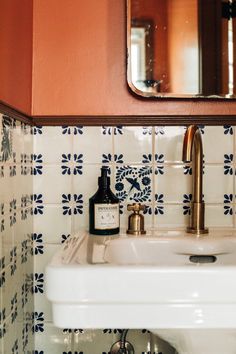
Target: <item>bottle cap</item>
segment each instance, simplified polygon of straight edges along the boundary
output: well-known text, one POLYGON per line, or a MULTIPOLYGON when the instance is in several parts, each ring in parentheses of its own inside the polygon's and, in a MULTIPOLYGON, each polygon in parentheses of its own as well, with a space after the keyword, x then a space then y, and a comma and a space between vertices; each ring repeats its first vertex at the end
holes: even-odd
POLYGON ((101 169, 101 175, 98 179, 98 181, 99 187, 106 188, 110 186, 110 177, 108 177, 108 172, 109 170, 107 166, 103 166, 101 169))

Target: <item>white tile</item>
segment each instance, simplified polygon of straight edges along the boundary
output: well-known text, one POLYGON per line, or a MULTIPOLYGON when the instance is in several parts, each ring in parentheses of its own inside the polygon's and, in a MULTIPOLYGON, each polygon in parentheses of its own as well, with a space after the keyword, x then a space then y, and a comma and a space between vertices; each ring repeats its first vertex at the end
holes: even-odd
POLYGON ((82 158, 84 163, 102 163, 103 158, 103 154, 112 154, 112 135, 106 134, 104 136, 102 127, 83 127, 83 134, 78 134, 73 136, 73 153, 78 155, 83 154, 82 158))
POLYGON ((42 134, 38 134, 34 136, 34 153, 38 155, 38 154, 42 154, 43 159, 43 163, 61 164, 62 154, 67 154, 72 153, 72 135, 62 134, 62 127, 43 127, 42 134))
POLYGON ((223 204, 224 200, 224 195, 234 194, 234 187, 233 182, 235 178, 231 174, 224 175, 224 166, 222 165, 218 166, 206 165, 204 171, 203 180, 204 186, 203 191, 204 195, 204 199, 206 203, 219 203, 223 204))
POLYGON ((8 266, 7 266, 1 274, 1 277, 4 277, 5 279, 4 285, 2 287, 2 308, 5 308, 5 314, 6 318, 10 316, 11 310, 11 301, 12 297, 15 293, 17 290, 17 285, 19 284, 16 284, 15 277, 11 275, 11 269, 10 265, 8 266))
POLYGON ((119 134, 114 137, 114 153, 119 156, 119 155, 123 155, 123 163, 142 163, 144 158, 143 155, 147 155, 152 154, 152 134, 145 134, 144 127, 123 127, 123 135, 119 134))
POLYGON ((183 206, 182 204, 176 205, 166 204, 168 205, 159 204, 159 206, 163 208, 163 210, 162 208, 163 213, 158 213, 154 218, 154 226, 156 229, 165 228, 173 229, 178 228, 184 228, 188 226, 189 222, 189 216, 183 214, 183 206))
MULTIPOLYGON (((42 174, 40 175, 38 174, 34 176, 34 193, 39 194, 43 194, 43 200, 44 204, 58 204, 62 202, 62 194, 68 194, 72 193, 72 174, 62 174, 62 170, 61 165, 48 165, 44 164, 43 167, 42 174)), ((69 170, 71 165, 68 165, 69 170)))
POLYGON ((35 350, 38 350, 39 354, 41 350, 44 354, 56 354, 70 351, 72 346, 72 334, 68 333, 63 333, 63 330, 55 327, 52 324, 48 323, 44 323, 44 331, 42 332, 38 332, 36 336, 35 337, 35 350))
MULTIPOLYGON (((165 165, 162 171, 163 173, 162 175, 159 171, 155 176, 155 194, 164 194, 163 199, 164 203, 182 203, 184 198, 184 194, 192 193, 192 176, 184 174, 184 169, 183 165, 176 165, 168 166, 170 165, 165 165)), ((156 171, 158 171, 158 167, 156 167, 156 171)))
POLYGON ((234 215, 235 211, 234 206, 229 204, 225 204, 223 205, 206 205, 205 208, 205 223, 206 227, 210 228, 211 227, 229 227, 229 228, 233 227, 233 215, 230 215, 230 213, 224 214, 226 212, 225 207, 230 208, 232 208, 232 212, 234 215))
POLYGON ((71 233, 72 235, 79 232, 80 231, 89 230, 89 205, 88 203, 84 203, 83 208, 83 213, 81 214, 77 213, 72 215, 72 228, 71 233))
POLYGON ((16 163, 20 163, 21 159, 21 153, 23 153, 24 149, 24 136, 22 133, 21 124, 18 120, 17 122, 16 120, 14 129, 12 131, 12 149, 15 154, 15 161, 16 163))
POLYGON ((185 129, 184 127, 176 126, 171 126, 169 127, 163 127, 162 134, 159 132, 155 136, 155 152, 158 156, 163 155, 165 156, 163 158, 165 162, 182 162, 182 152, 185 129))
POLYGON ((103 330, 85 330, 83 334, 79 333, 74 334, 75 344, 75 348, 78 352, 82 351, 85 354, 87 353, 100 354, 104 352, 106 353, 110 352, 110 347, 111 349, 112 344, 119 340, 120 336, 121 335, 118 333, 113 333, 117 331, 113 329, 111 333, 103 333, 103 330))
POLYGON ((224 155, 227 154, 233 154, 234 152, 233 139, 234 139, 233 135, 225 134, 224 135, 224 130, 223 126, 208 126, 204 128, 204 134, 202 135, 203 143, 203 150, 205 162, 216 163, 223 163, 224 161, 224 155))
POLYGON ((98 178, 101 174, 101 165, 91 164, 87 165, 83 165, 81 170, 82 174, 79 174, 73 175, 73 193, 78 194, 83 194, 85 203, 88 203, 90 197, 92 197, 96 192, 98 188, 98 178))
POLYGON ((9 213, 4 219, 4 232, 3 230, 1 234, 2 250, 2 257, 5 257, 5 266, 7 266, 10 262, 10 253, 14 246, 14 238, 13 227, 10 227, 10 218, 9 213))
POLYGON ((44 205, 44 210, 43 215, 34 215, 34 232, 38 234, 39 233, 43 234, 43 238, 44 242, 53 243, 60 243, 62 234, 71 234, 71 226, 72 220, 71 216, 67 215, 63 215, 62 210, 62 205, 44 205))

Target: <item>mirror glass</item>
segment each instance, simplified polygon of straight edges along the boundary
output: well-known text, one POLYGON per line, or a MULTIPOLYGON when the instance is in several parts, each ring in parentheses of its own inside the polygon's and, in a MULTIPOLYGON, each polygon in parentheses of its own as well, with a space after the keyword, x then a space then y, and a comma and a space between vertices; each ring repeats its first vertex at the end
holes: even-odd
POLYGON ((128 57, 128 84, 136 94, 147 97, 167 97, 236 98, 236 72, 234 63, 236 51, 236 18, 236 1, 232 0, 225 2, 221 0, 127 0, 127 35, 128 57))

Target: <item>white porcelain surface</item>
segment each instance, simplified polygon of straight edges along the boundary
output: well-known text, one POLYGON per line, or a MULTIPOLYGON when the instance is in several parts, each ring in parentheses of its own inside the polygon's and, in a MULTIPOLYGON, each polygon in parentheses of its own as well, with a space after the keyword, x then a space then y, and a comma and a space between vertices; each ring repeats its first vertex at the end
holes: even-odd
POLYGON ((236 245, 235 237, 230 235, 222 237, 198 239, 176 233, 167 233, 162 236, 146 237, 146 246, 144 240, 122 238, 107 242, 95 237, 70 238, 70 244, 65 245, 53 258, 46 271, 47 296, 53 303, 54 320, 56 325, 63 327, 72 327, 97 328, 101 327, 158 328, 194 327, 199 328, 236 327, 236 317, 229 315, 236 310, 236 284, 232 281, 236 273, 235 261, 236 245), (195 254, 216 255, 217 261, 213 264, 194 264, 189 261, 189 256, 195 254), (112 263, 104 263, 104 251, 106 259, 112 263), (111 253, 112 249, 118 253, 111 253))
POLYGON ((164 236, 127 237, 123 237, 109 242, 105 248, 104 259, 107 263, 122 265, 141 265, 166 266, 191 265, 190 256, 197 255, 203 256, 214 255, 217 257, 216 265, 220 265, 233 264, 236 251, 236 240, 232 237, 228 236, 226 242, 226 237, 215 238, 211 236, 205 236, 197 237, 194 235, 182 235, 178 232, 174 232, 164 236))
POLYGON ((177 349, 179 354, 199 354, 199 349, 201 354, 221 354, 224 347, 224 354, 234 354, 235 342, 231 337, 236 334, 236 319, 234 315, 236 310, 236 284, 233 280, 236 274, 236 237, 232 231, 211 232, 208 236, 197 237, 178 231, 156 232, 143 237, 128 237, 124 234, 117 237, 98 237, 87 235, 71 237, 54 256, 46 269, 46 293, 48 298, 52 303, 54 325, 64 328, 148 328, 170 343, 177 349), (203 264, 191 263, 189 259, 191 255, 213 255, 217 258, 215 263, 203 264), (211 342, 207 341, 206 329, 216 340, 211 342))

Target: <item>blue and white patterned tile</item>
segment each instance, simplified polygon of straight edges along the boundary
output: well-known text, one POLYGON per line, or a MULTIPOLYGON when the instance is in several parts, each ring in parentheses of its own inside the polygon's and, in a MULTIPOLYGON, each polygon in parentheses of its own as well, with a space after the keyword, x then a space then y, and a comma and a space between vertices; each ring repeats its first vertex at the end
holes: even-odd
MULTIPOLYGON (((43 214, 38 214, 34 216, 34 232, 37 234, 43 234, 46 241, 44 242, 56 243, 60 243, 62 234, 71 234, 72 220, 71 215, 67 214, 63 214, 63 204, 59 205, 43 205, 43 214)), ((64 203, 67 204, 70 206, 70 204, 64 203)))
POLYGON ((143 162, 143 154, 147 155, 152 154, 152 128, 149 126, 151 134, 147 133, 147 127, 123 127, 123 134, 114 135, 114 152, 117 156, 122 155, 123 163, 126 164, 135 164, 143 162))
POLYGON ((160 194, 164 195, 164 203, 182 203, 183 199, 183 194, 192 192, 191 191, 192 180, 191 176, 184 174, 184 170, 182 165, 165 165, 164 169, 159 171, 157 166, 155 170, 155 194, 160 194))
POLYGON ((205 167, 203 179, 204 186, 203 191, 204 195, 204 199, 206 203, 223 203, 224 195, 233 193, 234 189, 234 180, 235 180, 234 176, 229 173, 225 174, 225 166, 221 165, 206 165, 205 167))
POLYGON ((229 133, 233 131, 229 128, 225 129, 225 126, 208 126, 204 128, 204 133, 202 136, 203 142, 203 146, 204 158, 207 163, 223 163, 225 154, 230 155, 234 153, 234 134, 229 133))
POLYGON ((92 353, 96 354, 109 353, 111 347, 115 342, 119 340, 120 336, 120 330, 113 329, 110 333, 109 330, 86 330, 82 333, 81 334, 78 330, 74 335, 75 349, 78 353, 82 352, 83 354, 92 353), (96 347, 95 348, 94 343, 96 343, 96 347))
POLYGON ((122 165, 116 167, 115 173, 115 191, 117 196, 120 200, 121 203, 133 202, 147 203, 151 203, 152 199, 152 166, 148 165, 139 166, 131 165, 122 165))
POLYGON ((172 126, 168 127, 166 125, 161 131, 159 130, 155 136, 155 154, 164 156, 164 162, 169 163, 182 163, 182 152, 184 135, 185 131, 185 127, 176 126, 172 126))
MULTIPOLYGON (((63 163, 60 165, 44 165, 43 168, 42 175, 38 174, 34 176, 34 193, 38 195, 41 194, 43 195, 43 204, 57 204, 61 203, 62 198, 62 194, 67 194, 71 193, 72 187, 72 175, 67 173, 63 174, 64 170, 61 168, 65 166, 63 163)), ((70 165, 67 166, 70 168, 70 165)))
POLYGON ((9 163, 12 162, 13 154, 13 149, 12 145, 13 141, 13 119, 5 115, 3 115, 1 121, 1 133, 0 152, 0 161, 5 163, 9 163))
POLYGON ((71 134, 62 133, 64 132, 62 127, 56 126, 58 127, 43 127, 40 131, 43 133, 34 135, 34 154, 43 156, 43 163, 60 164, 61 162, 61 158, 62 154, 68 154, 72 153, 73 146, 71 134))
POLYGON ((12 271, 12 267, 13 266, 9 265, 3 269, 1 273, 0 278, 0 284, 2 296, 2 300, 1 304, 2 308, 2 311, 4 311, 6 320, 10 316, 11 312, 11 299, 13 294, 17 291, 17 287, 16 280, 12 271))
POLYGON ((4 257, 4 262, 5 266, 9 265, 11 257, 10 253, 14 246, 14 232, 13 227, 10 226, 10 214, 8 213, 4 218, 4 224, 3 222, 4 228, 1 234, 2 253, 2 257, 4 257))
POLYGON ((172 230, 178 228, 184 228, 188 225, 189 221, 189 216, 183 213, 182 204, 166 204, 164 205, 159 203, 155 205, 155 209, 154 228, 157 229, 161 229, 163 228, 172 230))
POLYGON ((43 313, 44 322, 52 321, 52 311, 51 304, 46 298, 45 293, 44 282, 45 276, 44 277, 46 265, 50 262, 53 255, 58 251, 61 246, 60 244, 50 244, 46 243, 44 239, 44 235, 40 234, 35 234, 35 262, 34 285, 34 291, 35 311, 38 313, 43 313), (43 242, 37 242, 42 240, 43 238, 43 242))
MULTIPOLYGON (((22 133, 21 123, 17 121, 15 121, 15 125, 12 131, 12 148, 14 155, 14 162, 16 163, 20 163, 21 161, 21 152, 25 151, 24 150, 24 136, 22 133)), ((32 152, 32 149, 31 150, 32 152)))
POLYGON ((56 328, 52 324, 48 323, 38 322, 44 324, 43 329, 43 331, 38 330, 37 334, 35 337, 35 350, 34 354, 38 353, 39 354, 44 353, 42 354, 47 354, 58 353, 63 354, 63 352, 68 352, 71 350, 72 342, 72 333, 66 333, 61 329, 56 328))
POLYGON ((71 234, 73 234, 77 233, 81 231, 88 230, 89 228, 89 204, 87 203, 86 202, 83 206, 83 212, 81 213, 76 212, 78 213, 72 215, 72 223, 71 234))
POLYGON ((103 127, 83 127, 83 134, 73 135, 73 154, 79 155, 82 154, 83 156, 83 163, 102 163, 102 158, 103 154, 107 154, 112 153, 113 149, 112 142, 112 134, 103 134, 104 130, 103 127))
POLYGON ((205 221, 206 227, 218 228, 232 228, 234 224, 234 217, 235 209, 234 205, 227 202, 225 204, 221 205, 206 205, 205 208, 205 221))

